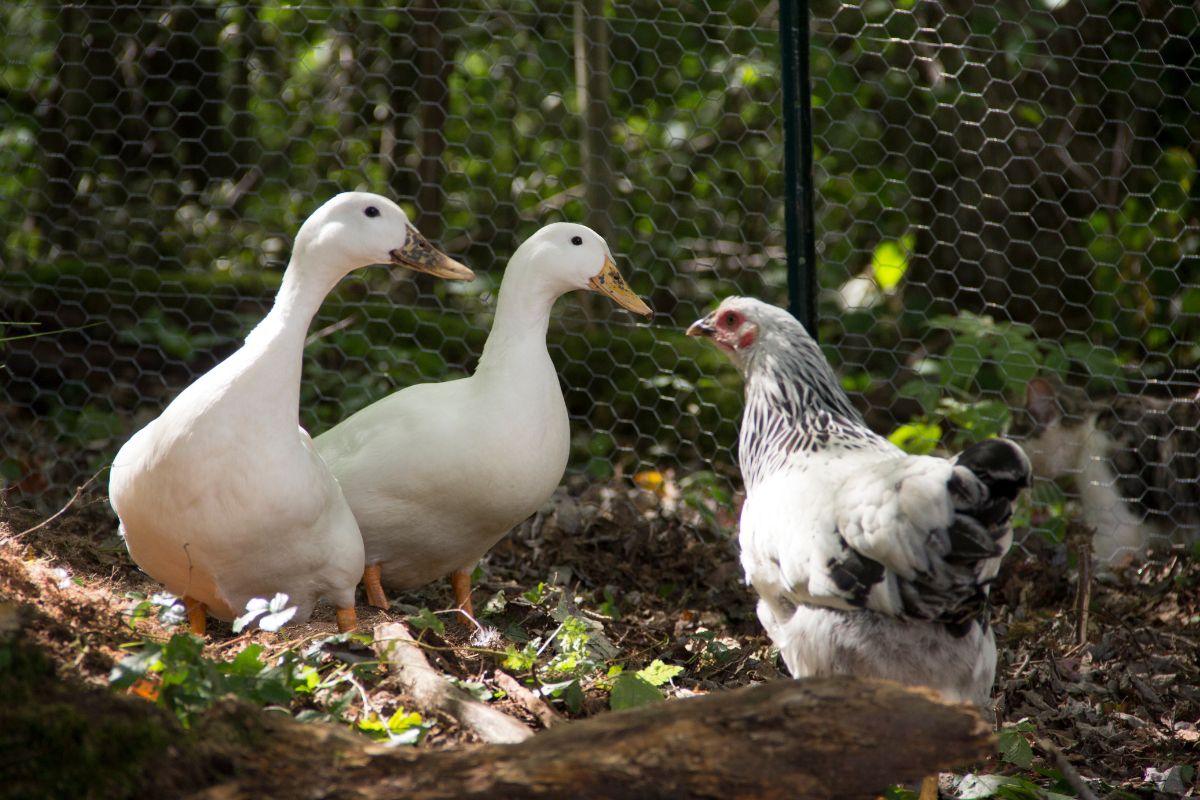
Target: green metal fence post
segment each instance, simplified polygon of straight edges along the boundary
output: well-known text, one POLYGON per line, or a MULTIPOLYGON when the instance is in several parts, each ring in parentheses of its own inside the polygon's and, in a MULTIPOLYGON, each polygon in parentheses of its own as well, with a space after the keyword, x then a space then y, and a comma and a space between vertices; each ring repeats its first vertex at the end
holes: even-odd
POLYGON ((810 66, 809 51, 809 6, 807 0, 781 0, 779 21, 782 66, 783 112, 785 147, 784 167, 786 188, 785 204, 786 245, 789 308, 815 338, 817 334, 817 286, 814 233, 810 66))

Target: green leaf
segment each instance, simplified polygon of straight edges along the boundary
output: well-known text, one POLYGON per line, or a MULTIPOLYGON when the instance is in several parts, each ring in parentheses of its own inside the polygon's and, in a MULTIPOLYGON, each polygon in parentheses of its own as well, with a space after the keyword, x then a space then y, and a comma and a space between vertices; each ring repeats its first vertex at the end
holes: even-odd
POLYGON ((935 423, 925 422, 918 420, 899 427, 892 432, 888 438, 892 443, 909 453, 917 455, 926 455, 934 451, 942 438, 942 428, 935 423))
POLYGON ((525 672, 533 668, 537 659, 537 648, 531 643, 525 646, 522 650, 518 650, 512 645, 507 646, 502 666, 507 670, 521 672, 525 672))
POLYGON ((487 702, 493 699, 496 695, 486 685, 480 682, 450 678, 451 682, 468 693, 476 700, 483 702, 487 702))
POLYGON ((567 686, 563 694, 564 705, 573 713, 580 713, 583 708, 583 702, 584 698, 579 681, 576 679, 567 686))
POLYGON ((251 644, 238 654, 228 666, 226 670, 228 674, 242 676, 253 676, 258 674, 265 666, 259 657, 264 649, 262 645, 251 644))
POLYGON ((194 663, 199 661, 203 652, 204 642, 200 638, 189 633, 174 634, 166 644, 163 651, 163 659, 166 664, 185 663, 194 663))
POLYGON ((536 586, 525 592, 520 596, 533 605, 540 605, 545 598, 546 594, 546 586, 544 582, 539 582, 536 586))
POLYGON ((887 292, 894 290, 903 278, 908 268, 908 257, 915 243, 915 238, 909 235, 899 241, 891 240, 886 240, 877 245, 873 254, 871 268, 876 281, 880 288, 887 292))
POLYGON ((439 635, 443 635, 445 631, 445 627, 440 618, 426 607, 422 607, 418 614, 408 616, 407 620, 416 630, 432 630, 439 635))
MULTIPOLYGON (((939 386, 924 380, 915 379, 907 382, 898 390, 901 396, 914 398, 921 405, 923 412, 927 415, 933 415, 938 408, 942 394, 939 386)), ((925 358, 924 364, 932 366, 936 373, 930 377, 934 380, 940 380, 937 371, 937 363, 925 358)))
POLYGON ((998 736, 1000 754, 1003 761, 1013 764, 1024 769, 1028 769, 1032 766, 1033 760, 1032 749, 1019 726, 1017 728, 1002 730, 998 736))
POLYGON ((650 665, 638 671, 636 675, 655 687, 663 685, 684 671, 683 666, 668 665, 656 658, 650 665))
POLYGON ((490 597, 483 605, 480 611, 480 616, 492 616, 503 613, 508 604, 503 590, 498 590, 495 594, 490 597))
POLYGON ((971 389, 977 374, 983 365, 985 356, 979 341, 966 338, 957 338, 947 350, 942 361, 945 367, 945 379, 949 385, 962 389, 971 389))
POLYGON ((656 687, 638 674, 622 673, 615 678, 610 695, 610 707, 614 710, 619 710, 639 707, 647 704, 664 701, 665 697, 656 687))
POLYGON ((567 708, 573 713, 581 712, 583 705, 583 694, 578 678, 572 678, 564 681, 543 684, 540 689, 541 693, 545 696, 551 696, 562 699, 567 708))
POLYGON ((355 722, 355 727, 375 739, 395 744, 417 744, 431 725, 423 719, 419 713, 407 711, 404 707, 399 707, 385 722, 374 711, 355 722))
POLYGON ((416 712, 408 712, 403 707, 399 707, 389 718, 387 724, 388 729, 394 733, 399 733, 414 727, 421 726, 424 721, 421 715, 416 712))
POLYGON ((116 664, 111 671, 109 677, 110 686, 119 689, 127 688, 148 672, 161 665, 162 648, 160 645, 147 643, 140 652, 128 656, 116 664))

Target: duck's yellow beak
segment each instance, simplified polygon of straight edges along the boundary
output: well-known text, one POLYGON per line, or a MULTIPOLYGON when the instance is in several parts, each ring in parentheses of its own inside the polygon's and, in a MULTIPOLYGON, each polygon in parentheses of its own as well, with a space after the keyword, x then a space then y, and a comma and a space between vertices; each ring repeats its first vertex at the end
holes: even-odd
POLYGON ((412 270, 451 280, 473 280, 475 276, 473 271, 432 246, 429 242, 413 225, 409 224, 407 230, 407 238, 404 246, 390 251, 393 263, 412 270))
POLYGON ((627 285, 625 280, 610 257, 606 257, 602 270, 587 282, 591 289, 607 296, 614 301, 631 312, 648 317, 652 316, 652 311, 627 285))

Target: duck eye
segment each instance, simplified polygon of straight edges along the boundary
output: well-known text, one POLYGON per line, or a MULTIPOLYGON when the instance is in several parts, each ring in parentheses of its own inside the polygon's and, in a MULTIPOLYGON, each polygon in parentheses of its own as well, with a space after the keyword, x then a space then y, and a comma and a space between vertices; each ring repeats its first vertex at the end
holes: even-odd
POLYGON ((380 210, 375 206, 368 206, 364 211, 365 215, 370 218, 380 217, 380 210))
POLYGON ((573 245, 578 246, 582 245, 583 241, 581 236, 575 235, 577 236, 572 237, 571 242, 573 245))

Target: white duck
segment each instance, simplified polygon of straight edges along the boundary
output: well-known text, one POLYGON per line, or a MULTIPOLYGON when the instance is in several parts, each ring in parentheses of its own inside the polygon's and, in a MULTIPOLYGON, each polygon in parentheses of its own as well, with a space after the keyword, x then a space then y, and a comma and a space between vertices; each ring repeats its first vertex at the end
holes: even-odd
POLYGON ((471 279, 474 273, 431 247, 394 202, 372 193, 342 193, 321 206, 301 227, 272 310, 248 336, 241 348, 181 392, 160 416, 123 445, 113 462, 109 487, 111 504, 121 520, 121 531, 134 562, 185 601, 193 632, 204 634, 207 612, 229 621, 254 597, 284 592, 297 607, 295 622, 306 620, 318 599, 327 598, 336 605, 339 630, 355 629, 354 593, 363 571, 362 539, 337 482, 318 456, 298 417, 302 354, 308 326, 329 290, 350 271, 372 264, 389 263, 451 279, 471 279))
POLYGON ((501 286, 493 326, 475 373, 462 380, 412 386, 376 402, 315 439, 316 447, 340 482, 363 535, 367 564, 364 579, 371 604, 387 608, 381 582, 399 589, 415 588, 450 573, 458 606, 471 615, 470 576, 477 561, 511 528, 543 505, 560 482, 570 454, 568 416, 558 376, 545 344, 550 314, 557 297, 572 290, 590 289, 604 294, 631 311, 649 316, 651 310, 626 286, 602 237, 579 224, 557 223, 542 228, 519 247, 510 260, 501 286), (462 487, 451 496, 446 486, 462 487))

